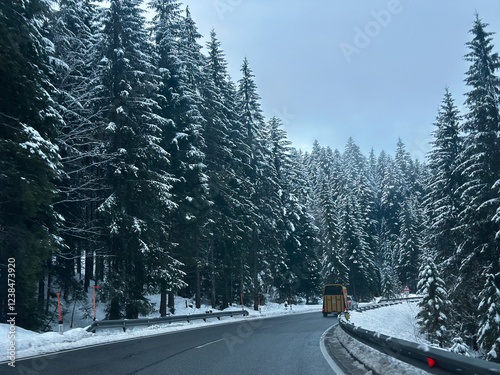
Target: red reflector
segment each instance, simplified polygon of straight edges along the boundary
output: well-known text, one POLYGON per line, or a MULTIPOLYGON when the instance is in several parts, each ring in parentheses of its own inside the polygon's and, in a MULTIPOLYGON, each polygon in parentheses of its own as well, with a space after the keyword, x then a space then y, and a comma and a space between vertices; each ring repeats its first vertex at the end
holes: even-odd
POLYGON ((322 311, 324 312, 325 310, 323 307, 322 311))
POLYGON ((429 367, 431 367, 432 368, 435 364, 435 360, 431 358, 427 358, 427 360, 429 367))

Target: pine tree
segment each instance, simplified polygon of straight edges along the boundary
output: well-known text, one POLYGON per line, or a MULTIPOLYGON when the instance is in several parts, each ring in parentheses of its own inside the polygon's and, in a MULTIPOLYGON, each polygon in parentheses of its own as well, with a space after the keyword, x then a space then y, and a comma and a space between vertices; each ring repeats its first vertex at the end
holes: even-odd
POLYGON ((500 116, 498 104, 500 89, 500 78, 496 75, 500 65, 500 56, 493 52, 492 33, 486 31, 487 25, 476 15, 471 32, 473 39, 467 43, 470 52, 464 58, 471 63, 465 81, 470 90, 466 95, 465 103, 468 109, 461 130, 464 136, 459 168, 463 182, 459 189, 463 206, 459 216, 459 224, 456 232, 461 234, 456 261, 461 271, 456 287, 457 292, 454 302, 459 308, 458 313, 463 333, 471 338, 477 331, 476 307, 479 303, 476 291, 484 289, 486 273, 499 273, 500 245, 497 237, 498 223, 494 222, 496 203, 499 197, 497 189, 492 189, 500 171, 500 146, 498 138, 500 116), (463 298, 467 298, 467 304, 463 298))
POLYGON ((251 293, 254 309, 258 310, 258 297, 262 290, 259 274, 268 270, 262 269, 262 262, 264 258, 264 242, 268 232, 273 230, 272 212, 274 208, 268 203, 276 199, 277 189, 272 189, 276 181, 266 170, 267 157, 263 132, 265 124, 263 117, 253 73, 249 66, 248 60, 245 58, 241 67, 242 77, 238 82, 237 105, 240 121, 245 131, 245 141, 250 151, 248 177, 253 189, 250 199, 254 207, 259 208, 249 218, 250 235, 248 263, 251 271, 251 293))
POLYGON ((374 211, 374 215, 376 219, 375 238, 375 248, 377 263, 381 273, 381 291, 384 296, 389 297, 394 297, 401 292, 402 286, 397 273, 397 227, 398 222, 394 218, 397 214, 398 205, 393 201, 395 193, 394 178, 395 170, 392 158, 382 150, 374 166, 371 167, 372 178, 375 183, 376 189, 374 211))
MULTIPOLYGON (((338 206, 338 201, 339 187, 334 187, 335 182, 331 181, 340 174, 340 165, 336 165, 337 170, 332 169, 330 175, 325 174, 320 170, 318 177, 319 184, 317 193, 321 216, 320 223, 323 253, 322 251, 323 263, 323 277, 326 283, 335 283, 348 284, 348 269, 344 262, 344 255, 341 251, 340 242, 340 228, 339 224, 340 220, 338 206)), ((340 159, 336 160, 340 163, 340 159)))
MULTIPOLYGON (((461 157, 460 169, 465 180, 461 189, 463 201, 469 203, 461 213, 461 222, 467 224, 467 230, 471 235, 467 247, 471 252, 484 254, 485 259, 499 259, 498 242, 493 239, 498 227, 492 220, 495 212, 492 202, 499 198, 493 187, 500 169, 500 148, 497 134, 499 129, 500 118, 498 104, 500 89, 500 78, 495 74, 500 67, 500 56, 496 53, 492 53, 491 33, 484 31, 488 24, 484 24, 476 13, 476 18, 471 32, 474 37, 472 41, 467 43, 470 51, 464 58, 472 63, 466 75, 466 83, 472 89, 466 95, 466 104, 469 110, 465 117, 465 121, 461 129, 465 134, 463 151, 461 157)), ((483 267, 498 269, 498 262, 487 262, 483 267)))
POLYGON ((187 8, 185 17, 177 19, 177 3, 172 1, 151 3, 157 11, 155 27, 159 61, 159 67, 162 77, 162 86, 160 92, 164 98, 160 115, 173 121, 173 127, 169 127, 169 132, 165 132, 163 139, 166 149, 170 155, 170 164, 169 171, 176 179, 172 188, 173 200, 177 205, 176 214, 171 217, 172 235, 178 243, 175 251, 178 259, 184 263, 187 274, 194 277, 187 282, 194 287, 196 306, 201 307, 202 273, 208 258, 206 232, 207 216, 211 203, 208 197, 208 189, 204 150, 203 128, 205 123, 202 113, 203 99, 199 93, 204 77, 201 72, 204 61, 200 51, 201 47, 197 42, 200 36, 187 8))
POLYGON ((455 353, 466 356, 470 356, 470 348, 464 343, 462 338, 460 337, 454 337, 452 341, 452 345, 449 350, 450 352, 455 353))
POLYGON ((417 316, 418 321, 421 326, 421 333, 426 333, 428 338, 432 342, 437 342, 440 347, 444 347, 449 341, 449 311, 451 307, 445 287, 445 284, 435 264, 432 256, 426 255, 423 260, 419 271, 418 294, 424 295, 419 305, 421 309, 417 316))
MULTIPOLYGON (((50 8, 49 2, 43 0, 27 1, 0 1, 0 167, 0 246, 1 282, 7 286, 7 261, 14 258, 16 267, 16 324, 27 329, 38 330, 44 317, 43 290, 39 294, 41 304, 36 301, 36 285, 46 274, 48 261, 62 246, 61 239, 55 234, 59 219, 53 208, 56 192, 55 180, 59 176, 60 162, 59 151, 55 144, 56 128, 62 125, 54 98, 54 89, 48 78, 52 74, 47 53, 53 53, 42 26, 48 19, 50 8)), ((6 322, 8 309, 7 288, 1 287, 0 298, 0 318, 6 322)))
POLYGON ((316 293, 320 285, 319 264, 316 254, 316 250, 318 243, 316 230, 312 223, 312 217, 307 214, 305 206, 301 204, 296 195, 296 186, 304 182, 301 172, 297 170, 292 159, 290 143, 285 132, 281 127, 282 121, 274 117, 268 121, 271 152, 272 158, 279 185, 279 194, 280 198, 279 205, 281 218, 277 219, 280 223, 278 228, 282 228, 282 237, 277 244, 278 248, 273 255, 273 262, 271 266, 281 271, 273 277, 273 282, 278 286, 281 298, 292 297, 299 295, 304 296, 308 302, 316 293))
POLYGON ((426 199, 426 208, 429 219, 429 228, 428 246, 433 246, 438 252, 439 259, 445 260, 453 255, 458 245, 458 236, 452 232, 457 225, 457 218, 460 207, 459 197, 456 192, 461 183, 461 177, 457 170, 458 158, 462 149, 462 141, 459 134, 459 129, 461 117, 450 92, 447 87, 435 124, 436 128, 433 133, 434 139, 432 143, 433 147, 428 156, 431 178, 429 186, 430 191, 426 199))
POLYGON ((418 273, 418 260, 421 249, 421 234, 418 210, 418 203, 415 198, 411 197, 404 200, 400 213, 400 230, 397 249, 398 253, 398 261, 397 268, 400 280, 405 284, 409 286, 410 290, 416 290, 418 273))
POLYGON ((165 119, 154 112, 160 110, 154 96, 158 79, 151 58, 153 54, 144 25, 145 20, 139 7, 141 2, 136 0, 113 0, 102 14, 102 38, 100 44, 102 74, 100 78, 102 91, 99 102, 103 109, 101 121, 106 131, 105 137, 107 152, 114 156, 107 168, 106 179, 109 195, 99 209, 110 255, 106 289, 109 318, 116 318, 123 315, 128 318, 136 318, 139 314, 149 312, 150 306, 144 295, 157 287, 164 289, 167 282, 172 289, 182 286, 181 272, 177 261, 170 256, 172 246, 166 214, 175 206, 171 200, 172 178, 166 171, 169 163, 168 154, 162 146, 162 134, 169 124, 165 119))
POLYGON ((359 148, 351 137, 347 143, 343 156, 343 166, 342 171, 345 182, 342 192, 339 198, 341 216, 341 245, 344 249, 345 262, 349 269, 352 294, 368 297, 379 290, 379 272, 376 268, 375 254, 373 250, 374 244, 371 238, 372 228, 373 197, 368 185, 367 176, 366 159, 362 154, 359 148))
POLYGON ((485 358, 487 360, 500 363, 500 277, 500 273, 495 275, 491 274, 486 274, 486 283, 480 295, 481 301, 478 308, 479 318, 478 343, 482 349, 486 351, 485 358))
POLYGON ((204 102, 203 115, 206 121, 205 128, 205 149, 210 197, 214 204, 210 212, 211 231, 210 250, 214 260, 211 264, 211 294, 213 306, 220 301, 222 308, 226 307, 244 292, 245 286, 249 284, 248 268, 246 264, 246 257, 250 234, 249 217, 253 209, 251 201, 247 198, 251 195, 252 189, 247 174, 250 168, 250 150, 246 142, 245 132, 239 118, 236 102, 236 90, 227 73, 227 63, 215 32, 212 29, 207 47, 208 53, 205 64, 204 71, 207 77, 202 88, 204 102))

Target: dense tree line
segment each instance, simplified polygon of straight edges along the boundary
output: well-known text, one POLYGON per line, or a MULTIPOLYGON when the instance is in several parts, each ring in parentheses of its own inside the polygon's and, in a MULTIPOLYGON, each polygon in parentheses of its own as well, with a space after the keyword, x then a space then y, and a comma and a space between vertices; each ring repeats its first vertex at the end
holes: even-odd
MULTIPOLYGON (((60 291, 67 301, 85 300, 90 286, 100 284, 109 319, 132 318, 152 311, 147 295, 161 294, 160 314, 166 314, 176 295, 192 298, 198 308, 204 300, 222 309, 244 297, 244 303, 257 309, 260 298, 284 299, 302 297, 311 302, 320 294, 322 283, 344 283, 356 298, 399 295, 404 285, 425 295, 420 318, 422 329, 436 343, 467 353, 466 345, 481 347, 487 359, 498 360, 500 352, 499 329, 500 304, 499 197, 500 175, 499 56, 493 52, 492 35, 477 15, 473 25, 468 55, 466 114, 461 115, 447 89, 440 108, 427 165, 413 159, 400 139, 394 156, 385 153, 364 155, 351 138, 342 152, 314 143, 310 153, 293 149, 279 118, 264 119, 250 61, 245 57, 237 83, 228 76, 226 59, 215 31, 211 32, 203 55, 195 22, 177 0, 150 0, 146 4, 155 15, 150 23, 145 21, 141 0, 111 0, 105 8, 89 0, 60 0, 54 9, 48 0, 17 0, 0 2, 0 168, 0 276, 5 286, 7 259, 16 258, 16 302, 19 326, 44 330, 53 315, 55 293, 60 291)), ((7 295, 2 287, 0 317, 6 319, 7 295)))
MULTIPOLYGON (((53 314, 55 293, 61 291, 63 298, 73 303, 86 298, 89 287, 99 283, 108 318, 133 318, 153 311, 146 295, 161 294, 160 314, 166 314, 176 294, 193 298, 198 308, 204 299, 222 309, 244 296, 245 303, 257 307, 259 300, 268 296, 283 300, 293 297, 315 298, 320 288, 317 230, 304 202, 299 199, 307 178, 279 119, 264 120, 250 63, 246 58, 241 65, 242 77, 235 83, 228 76, 224 54, 214 30, 206 46, 207 54, 201 54, 200 35, 188 9, 175 0, 112 0, 104 7, 87 0, 61 0, 52 8, 49 1, 24 1, 2 2, 2 90, 2 147, 1 260, 4 265, 10 257, 18 260, 17 283, 18 324, 26 328, 43 329, 53 314), (149 24, 145 21, 142 5, 147 5, 155 15, 149 24)), ((7 293, 1 299, 3 319, 7 310, 7 293)))

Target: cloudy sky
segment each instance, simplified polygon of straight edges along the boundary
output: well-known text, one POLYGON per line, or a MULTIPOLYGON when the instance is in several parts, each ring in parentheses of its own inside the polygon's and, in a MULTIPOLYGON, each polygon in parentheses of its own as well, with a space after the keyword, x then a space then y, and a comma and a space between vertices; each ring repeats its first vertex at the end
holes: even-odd
MULTIPOLYGON (((290 139, 295 147, 310 150, 315 138, 321 145, 343 150, 347 140, 351 135, 366 155, 373 147, 377 154, 382 150, 393 153, 399 136, 413 156, 422 159, 427 151, 434 120, 446 86, 450 88, 459 107, 463 108, 464 94, 468 89, 462 81, 469 64, 462 59, 467 52, 465 43, 471 39, 470 32, 476 10, 483 20, 490 24, 489 31, 500 32, 500 0, 242 0, 183 0, 183 4, 188 5, 201 34, 205 37, 200 42, 204 45, 208 39, 211 28, 215 29, 229 64, 229 72, 236 82, 240 77, 239 67, 246 56, 254 73, 266 119, 276 115, 283 120, 290 139)), ((500 35, 494 37, 494 44, 500 48, 500 35)))

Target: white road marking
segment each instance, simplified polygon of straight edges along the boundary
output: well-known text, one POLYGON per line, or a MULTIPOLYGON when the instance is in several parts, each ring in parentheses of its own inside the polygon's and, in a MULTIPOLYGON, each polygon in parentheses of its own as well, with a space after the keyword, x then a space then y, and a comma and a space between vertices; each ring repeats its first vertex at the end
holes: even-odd
POLYGON ((326 330, 322 335, 320 339, 320 348, 323 355, 325 359, 332 369, 336 375, 345 375, 345 374, 338 366, 330 356, 328 353, 324 342, 326 334, 329 330, 335 327, 337 325, 334 325, 326 330))
POLYGON ((204 344, 196 347, 196 349, 200 349, 201 348, 215 343, 218 342, 225 340, 225 338, 223 338, 221 339, 215 340, 204 344))

